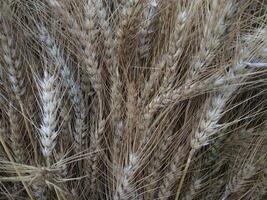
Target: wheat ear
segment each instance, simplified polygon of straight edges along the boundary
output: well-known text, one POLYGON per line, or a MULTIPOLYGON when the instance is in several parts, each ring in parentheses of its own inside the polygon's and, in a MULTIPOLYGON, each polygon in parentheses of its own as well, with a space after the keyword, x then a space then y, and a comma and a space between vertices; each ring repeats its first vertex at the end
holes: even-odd
POLYGON ((156 189, 157 185, 161 185, 161 175, 162 175, 161 171, 161 167, 164 166, 164 158, 167 154, 168 148, 171 146, 173 137, 171 135, 173 130, 171 127, 169 131, 163 132, 163 136, 161 139, 160 137, 161 141, 157 146, 157 149, 155 150, 155 154, 153 155, 151 165, 149 166, 149 170, 151 167, 151 171, 150 174, 151 178, 149 178, 150 184, 151 186, 149 187, 153 190, 152 193, 155 194, 156 194, 158 189, 157 188, 156 189))
MULTIPOLYGON (((157 95, 149 102, 145 108, 144 113, 145 117, 148 121, 152 119, 154 113, 159 109, 167 106, 172 103, 178 102, 187 98, 195 95, 199 92, 204 90, 208 90, 209 88, 221 86, 226 83, 227 80, 235 80, 236 82, 241 81, 235 77, 241 76, 245 76, 243 74, 248 71, 246 68, 246 63, 248 63, 250 59, 250 53, 253 53, 255 47, 259 44, 260 40, 264 41, 266 38, 265 33, 266 35, 266 30, 263 28, 259 28, 259 29, 247 35, 244 39, 243 44, 250 45, 250 47, 243 46, 236 55, 234 62, 235 62, 226 75, 222 75, 221 72, 215 74, 211 77, 201 82, 195 82, 189 78, 182 85, 177 88, 173 89, 168 88, 164 91, 157 95)), ((265 47, 266 43, 264 42, 256 49, 258 53, 264 54, 265 47)))
POLYGON ((21 60, 19 56, 18 49, 15 48, 15 41, 14 36, 10 28, 5 21, 2 15, 0 15, 0 24, 1 24, 3 28, 3 32, 0 32, 1 41, 1 45, 4 52, 4 61, 6 62, 8 69, 9 80, 12 92, 14 93, 16 100, 17 100, 21 110, 26 128, 29 137, 34 150, 34 155, 36 163, 37 161, 37 151, 36 144, 32 136, 32 135, 30 127, 22 100, 22 96, 24 95, 26 91, 26 87, 24 78, 23 74, 24 74, 21 60))
POLYGON ((172 192, 172 188, 176 181, 177 181, 177 177, 182 176, 182 166, 181 164, 184 158, 184 151, 183 147, 180 147, 177 152, 174 156, 172 161, 171 161, 169 165, 169 169, 166 172, 164 177, 163 178, 162 182, 160 182, 159 191, 158 190, 157 198, 163 199, 167 199, 171 196, 172 192))
POLYGON ((24 152, 23 142, 23 131, 22 133, 21 128, 19 125, 21 118, 18 112, 12 103, 10 103, 9 106, 8 112, 10 127, 11 134, 10 138, 12 143, 11 144, 12 149, 15 155, 17 161, 20 162, 24 163, 26 162, 25 158, 26 159, 24 152))
POLYGON ((155 68, 151 74, 149 78, 149 79, 145 85, 143 92, 142 90, 142 95, 141 100, 143 101, 147 99, 153 90, 154 85, 159 81, 160 77, 161 74, 162 76, 162 70, 165 70, 165 73, 163 75, 162 85, 160 89, 159 88, 160 91, 165 89, 166 90, 167 85, 172 82, 174 81, 176 65, 177 60, 181 54, 182 52, 182 46, 184 39, 182 34, 181 34, 185 27, 188 20, 188 16, 187 10, 182 10, 181 12, 174 14, 176 15, 175 20, 174 29, 170 36, 170 41, 168 45, 168 51, 159 59, 157 59, 153 65, 155 68))
MULTIPOLYGON (((193 85, 192 82, 193 78, 199 73, 199 71, 211 62, 215 56, 215 53, 221 43, 221 39, 229 25, 228 24, 227 20, 230 20, 232 15, 236 12, 236 7, 235 3, 231 2, 227 2, 224 5, 224 9, 220 10, 221 15, 218 14, 218 2, 213 0, 211 10, 207 19, 208 23, 204 25, 207 27, 204 30, 204 36, 201 42, 200 50, 197 54, 191 65, 193 70, 190 70, 189 79, 184 85, 172 91, 167 91, 170 89, 166 88, 149 103, 147 107, 147 112, 146 117, 151 119, 152 114, 158 110, 161 107, 169 103, 167 102, 173 102, 180 98, 184 96, 192 93, 192 91, 195 91, 199 88, 193 88, 192 86, 196 87, 196 85, 193 85), (216 23, 212 27, 207 24, 213 24, 216 23), (216 20, 220 17, 220 21, 216 20)), ((166 74, 165 81, 171 82, 172 80, 166 74)), ((171 51, 177 48, 172 48, 177 45, 171 45, 171 51)), ((177 49, 177 55, 179 55, 179 49, 177 49)), ((174 66, 169 70, 173 71, 173 67, 176 65, 172 65, 174 66)), ((179 45, 180 41, 178 39, 177 42, 179 45)), ((176 33, 179 33, 179 29, 178 29, 176 33)), ((199 84, 197 87, 201 87, 199 84)), ((184 27, 182 26, 176 26, 179 27, 184 27)))
MULTIPOLYGON (((183 176, 180 182, 176 196, 176 200, 179 198, 180 192, 184 179, 192 158, 196 151, 197 151, 204 146, 208 145, 211 141, 211 137, 218 133, 218 130, 220 126, 218 123, 222 116, 225 107, 230 98, 234 95, 234 92, 238 89, 239 85, 232 85, 228 83, 229 85, 221 91, 207 99, 207 105, 210 105, 207 110, 200 122, 199 126, 193 136, 191 140, 191 149, 186 165, 183 176)), ((254 45, 257 45, 257 42, 262 42, 266 36, 266 29, 256 31, 254 34, 254 38, 256 38, 252 43, 250 47, 243 47, 240 51, 236 56, 234 64, 230 68, 226 76, 222 79, 231 80, 235 79, 239 84, 244 81, 244 77, 236 75, 241 74, 245 71, 245 67, 244 60, 249 59, 249 56, 254 49, 254 45)), ((257 50, 260 51, 265 48, 266 42, 257 50)))
POLYGON ((76 38, 80 39, 82 36, 81 28, 78 23, 76 19, 70 14, 65 6, 57 0, 46 0, 50 6, 54 9, 54 13, 59 17, 61 17, 67 25, 68 27, 68 29, 72 35, 74 35, 76 38))
POLYGON ((89 174, 90 184, 90 192, 93 194, 91 195, 96 195, 98 190, 97 187, 98 183, 97 180, 99 172, 99 162, 102 149, 101 148, 101 144, 104 132, 105 124, 106 123, 105 120, 101 119, 99 119, 99 121, 96 127, 96 130, 92 130, 95 132, 91 135, 90 146, 90 152, 92 152, 92 156, 88 159, 89 174))
POLYGON ((55 65, 60 67, 59 71, 61 75, 63 84, 68 88, 67 92, 68 92, 71 102, 73 105, 75 113, 74 124, 74 130, 73 134, 74 138, 74 142, 76 151, 80 151, 84 145, 85 141, 84 139, 86 135, 85 128, 85 120, 86 112, 84 100, 82 94, 80 87, 76 81, 75 83, 74 77, 62 54, 60 49, 57 45, 55 40, 54 39, 49 33, 46 28, 42 26, 43 27, 39 27, 39 36, 40 40, 44 43, 47 49, 47 51, 49 55, 53 60, 55 65))
POLYGON ((91 0, 87 0, 85 4, 84 11, 83 22, 82 27, 77 21, 74 16, 71 16, 66 7, 61 3, 56 0, 48 0, 48 2, 53 9, 54 7, 55 13, 59 14, 67 24, 70 32, 77 38, 80 43, 80 49, 83 54, 83 61, 84 65, 82 66, 85 71, 89 74, 89 78, 93 88, 99 95, 101 87, 101 82, 100 69, 98 69, 98 65, 96 47, 94 43, 96 39, 98 31, 96 27, 96 17, 97 17, 96 13, 97 11, 96 6, 99 6, 99 1, 91 0))
POLYGON ((241 164, 239 164, 240 168, 238 168, 238 171, 232 176, 227 184, 226 184, 224 192, 221 199, 224 200, 228 199, 228 197, 232 194, 242 191, 243 187, 246 182, 247 181, 259 172, 260 169, 261 171, 263 167, 264 168, 265 159, 266 159, 265 155, 260 157, 259 153, 262 149, 263 142, 264 140, 264 136, 259 135, 261 136, 253 136, 255 137, 249 140, 255 141, 255 145, 254 143, 251 150, 250 150, 249 146, 243 150, 248 149, 246 153, 245 154, 240 156, 241 158, 241 164), (249 153, 249 156, 246 155, 249 153))
POLYGON ((210 64, 216 55, 216 52, 222 43, 223 35, 224 37, 226 31, 228 31, 230 25, 232 24, 228 22, 234 18, 232 17, 236 12, 238 7, 236 1, 224 1, 217 0, 213 1, 210 1, 210 10, 207 11, 206 22, 203 28, 203 36, 200 42, 200 49, 196 54, 191 64, 191 67, 189 71, 189 79, 194 79, 201 71, 203 69, 210 64))
POLYGON ((56 140, 58 133, 56 129, 57 124, 58 120, 58 108, 59 100, 58 96, 59 88, 56 84, 56 77, 50 75, 48 71, 44 70, 44 76, 40 84, 40 91, 42 110, 43 115, 42 120, 42 124, 40 130, 40 140, 42 149, 42 153, 43 155, 46 159, 47 165, 50 166, 51 164, 51 155, 54 149, 56 144, 56 140))
POLYGON ((139 51, 141 58, 147 58, 151 49, 151 44, 153 39, 152 35, 154 34, 155 30, 155 26, 154 24, 156 19, 156 15, 157 15, 160 9, 160 4, 161 4, 160 0, 146 0, 143 6, 144 6, 144 11, 143 9, 142 17, 141 21, 142 21, 141 25, 140 38, 140 44, 139 51))
POLYGON ((98 65, 99 65, 98 61, 96 48, 95 41, 99 30, 96 28, 97 26, 96 22, 97 18, 97 13, 98 15, 100 11, 97 9, 102 6, 104 6, 100 3, 103 1, 99 0, 100 1, 92 0, 87 0, 85 5, 85 9, 84 14, 85 12, 84 21, 84 30, 82 30, 83 35, 84 55, 84 59, 86 72, 90 75, 89 77, 91 81, 92 86, 97 93, 100 96, 101 86, 102 88, 101 83, 102 82, 101 77, 101 70, 98 65))
MULTIPOLYGON (((113 144, 113 174, 116 175, 120 157, 120 152, 119 154, 120 147, 120 143, 122 140, 124 128, 125 125, 123 119, 123 111, 121 107, 123 102, 122 85, 121 75, 119 70, 120 62, 118 57, 125 33, 125 27, 127 24, 133 11, 133 9, 136 3, 136 0, 130 1, 122 1, 121 4, 123 6, 121 11, 119 23, 117 28, 116 33, 112 39, 108 40, 105 44, 107 48, 106 50, 107 60, 107 64, 109 64, 108 69, 110 76, 111 86, 111 90, 110 94, 111 102, 110 107, 112 114, 112 127, 114 131, 113 144)), ((110 33, 111 32, 105 32, 110 33)))
POLYGON ((136 171, 138 162, 139 161, 135 154, 130 153, 129 158, 129 164, 125 166, 122 170, 120 175, 119 176, 117 182, 116 190, 114 192, 114 197, 113 195, 114 200, 129 200, 133 198, 133 193, 135 190, 134 184, 132 183, 133 179, 133 176, 136 171))
MULTIPOLYGON (((0 142, 9 160, 10 161, 12 162, 12 166, 14 169, 14 170, 18 176, 19 177, 23 177, 22 176, 19 169, 17 167, 15 163, 15 161, 12 156, 11 151, 10 153, 8 146, 7 148, 6 142, 5 142, 3 137, 1 133, 0 136, 0 142)), ((28 196, 31 200, 35 200, 35 199, 32 192, 28 186, 28 184, 26 184, 24 180, 21 178, 21 182, 25 189, 28 196)), ((0 126, 0 130, 3 130, 2 126, 1 128, 0 126)), ((0 125, 3 125, 3 122, 1 122, 0 125)))

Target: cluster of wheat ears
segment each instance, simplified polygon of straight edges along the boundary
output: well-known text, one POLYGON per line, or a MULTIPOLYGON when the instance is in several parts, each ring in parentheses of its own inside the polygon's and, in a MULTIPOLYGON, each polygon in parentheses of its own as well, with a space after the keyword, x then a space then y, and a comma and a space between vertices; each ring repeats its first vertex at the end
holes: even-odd
POLYGON ((0 199, 18 200, 23 199, 37 200, 100 199, 128 200, 135 199, 216 200, 267 199, 267 1, 262 0, 1 0, 0 5, 0 199))

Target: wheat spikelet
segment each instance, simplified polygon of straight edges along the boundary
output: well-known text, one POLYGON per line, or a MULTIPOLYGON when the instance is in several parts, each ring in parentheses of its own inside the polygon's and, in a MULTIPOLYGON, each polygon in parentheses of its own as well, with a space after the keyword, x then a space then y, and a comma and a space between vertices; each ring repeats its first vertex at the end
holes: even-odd
POLYGON ((99 174, 98 170, 99 166, 99 160, 101 153, 102 149, 101 148, 101 144, 103 136, 103 134, 105 126, 105 120, 101 119, 100 118, 99 123, 96 127, 96 130, 93 130, 94 132, 91 137, 90 143, 91 142, 90 146, 90 150, 93 154, 89 159, 88 161, 90 185, 90 189, 92 194, 94 195, 98 195, 97 194, 98 189, 96 187, 98 179, 99 174))
MULTIPOLYGON (((260 162, 254 161, 254 163, 251 163, 251 160, 255 159, 254 157, 257 152, 253 152, 247 162, 246 161, 243 165, 235 175, 233 176, 225 187, 224 194, 223 192, 222 199, 226 199, 232 194, 241 191, 243 186, 246 182, 248 180, 254 175, 256 174, 258 170, 260 170, 261 167, 259 163, 260 162)), ((260 144, 262 139, 259 139, 256 144, 253 150, 253 151, 257 151, 257 149, 260 144)))
POLYGON ((21 131, 21 127, 19 126, 21 118, 19 114, 16 109, 12 103, 10 103, 8 113, 10 126, 11 136, 10 135, 12 149, 18 162, 23 162, 27 161, 25 159, 23 143, 20 142, 23 141, 23 132, 21 131))
MULTIPOLYGON (((122 110, 121 110, 120 106, 122 102, 121 89, 121 83, 119 78, 118 76, 113 84, 111 91, 112 91, 111 108, 114 109, 113 117, 114 135, 114 158, 115 160, 118 159, 119 153, 119 146, 123 136, 124 123, 121 118, 122 114, 122 110)), ((117 74, 119 73, 117 72, 116 72, 117 74)))
MULTIPOLYGON (((46 161, 46 165, 49 166, 53 163, 51 157, 56 145, 56 139, 58 134, 56 130, 57 123, 58 121, 57 117, 58 106, 60 102, 58 96, 59 88, 56 84, 56 77, 50 75, 46 68, 45 68, 43 77, 40 83, 40 93, 42 109, 43 116, 39 134, 42 151, 43 156, 44 156, 46 161)), ((48 189, 43 181, 36 181, 32 186, 34 195, 38 199, 48 199, 48 189)))
POLYGON ((147 58, 151 49, 151 45, 152 39, 151 35, 154 35, 155 29, 155 20, 159 10, 160 10, 160 6, 161 2, 158 0, 148 0, 147 2, 146 0, 143 6, 144 8, 142 15, 142 21, 140 35, 140 47, 139 52, 142 58, 147 58))
POLYGON ((40 139, 42 146, 42 151, 43 155, 47 160, 47 164, 50 165, 50 161, 51 155, 55 147, 56 143, 57 132, 56 129, 58 119, 57 118, 57 113, 59 101, 58 98, 58 86, 56 86, 56 77, 52 77, 45 69, 44 73, 44 77, 40 84, 41 101, 42 105, 43 117, 42 124, 40 130, 40 139))
POLYGON ((177 153, 174 157, 174 158, 171 162, 169 168, 164 176, 161 185, 160 183, 158 194, 157 193, 158 198, 163 199, 168 199, 172 194, 172 189, 173 185, 177 179, 177 177, 181 176, 182 175, 181 170, 181 165, 179 164, 183 158, 184 153, 182 148, 178 149, 177 153))
POLYGON ((54 12, 57 16, 62 17, 63 21, 64 20, 68 26, 69 30, 74 36, 79 38, 80 37, 82 36, 81 29, 81 28, 78 23, 76 19, 72 16, 71 15, 68 11, 65 5, 61 3, 57 0, 47 0, 47 2, 54 10, 54 12))
POLYGON ((134 185, 132 183, 132 179, 136 169, 137 169, 138 163, 138 157, 135 156, 137 155, 131 154, 130 153, 129 160, 129 164, 124 167, 121 172, 120 176, 118 177, 116 189, 114 193, 114 199, 129 199, 134 198, 133 195, 134 195, 133 193, 135 189, 134 185))
POLYGON ((18 103, 23 116, 25 125, 30 139, 33 147, 34 148, 35 158, 37 157, 36 147, 32 135, 30 128, 29 122, 27 121, 27 117, 24 106, 22 100, 22 96, 25 95, 26 89, 24 74, 22 67, 21 59, 19 55, 18 51, 15 46, 15 39, 12 35, 12 31, 11 27, 8 26, 6 21, 2 15, 0 15, 0 23, 2 24, 3 28, 3 32, 0 33, 1 35, 1 45, 4 52, 4 54, 3 59, 4 59, 7 66, 8 74, 9 78, 10 88, 14 95, 18 103))
POLYGON ((101 7, 101 1, 94 1, 88 0, 85 6, 85 19, 84 24, 85 30, 83 31, 85 43, 85 47, 84 52, 86 69, 88 73, 90 76, 92 86, 94 89, 98 94, 99 95, 101 88, 101 80, 100 69, 98 69, 97 53, 96 48, 94 43, 96 39, 96 35, 99 31, 95 28, 96 24, 96 20, 97 14, 101 13, 100 12, 97 8, 101 7))
MULTIPOLYGON (((226 105, 227 102, 238 88, 238 85, 230 85, 224 89, 220 92, 212 97, 211 98, 207 104, 211 106, 207 109, 207 114, 203 119, 203 125, 201 122, 200 125, 199 130, 204 130, 206 131, 199 132, 197 131, 194 136, 196 136, 191 140, 191 145, 193 149, 198 149, 203 146, 207 145, 208 143, 209 138, 216 133, 215 131, 219 126, 218 122, 221 117, 223 113, 223 110, 226 105)), ((245 66, 244 62, 242 61, 248 59, 247 55, 250 53, 246 52, 250 50, 246 49, 241 49, 240 53, 237 55, 237 59, 236 63, 234 63, 233 67, 229 69, 229 71, 223 79, 226 78, 236 81, 241 81, 245 78, 242 77, 235 80, 236 76, 244 70, 245 66)), ((256 37, 258 35, 257 31, 256 33, 256 37)), ((264 29, 263 32, 265 32, 264 29)))
POLYGON ((67 105, 62 105, 62 107, 59 112, 59 115, 62 120, 62 125, 60 130, 61 132, 61 136, 63 136, 59 139, 61 139, 60 143, 61 148, 60 151, 63 152, 65 148, 63 147, 68 146, 69 140, 70 135, 71 135, 69 131, 69 126, 71 122, 71 117, 69 112, 68 107, 67 105))
POLYGON ((1 45, 5 55, 3 57, 8 67, 9 77, 11 88, 11 89, 18 100, 20 100, 21 96, 25 94, 25 86, 22 68, 21 65, 21 60, 15 47, 15 39, 9 34, 12 34, 11 29, 7 24, 2 16, 0 16, 0 20, 1 24, 3 27, 3 32, 1 32, 1 45))
POLYGON ((60 67, 60 73, 62 77, 63 81, 63 83, 68 89, 68 93, 70 97, 72 103, 74 107, 75 113, 75 117, 74 128, 75 130, 73 134, 75 143, 75 147, 78 152, 84 144, 84 138, 86 133, 84 131, 85 127, 84 123, 85 117, 85 107, 80 87, 75 81, 73 75, 70 70, 69 67, 65 61, 55 41, 51 35, 48 32, 45 27, 41 27, 39 28, 40 34, 40 40, 46 45, 47 49, 48 52, 53 59, 55 63, 55 65, 60 67))
MULTIPOLYGON (((204 115, 203 121, 200 122, 200 125, 198 129, 191 140, 191 145, 192 149, 188 158, 186 166, 184 175, 178 189, 178 192, 176 197, 178 199, 181 188, 185 174, 188 168, 191 161, 192 157, 195 153, 198 150, 202 147, 209 144, 210 142, 210 137, 217 133, 216 129, 218 129, 220 125, 218 124, 219 120, 222 116, 223 112, 222 112, 227 102, 232 95, 237 90, 238 86, 232 86, 230 85, 220 93, 214 96, 207 100, 208 101, 212 100, 207 104, 211 106, 211 110, 207 109, 207 115, 204 115), (198 132, 198 130, 203 130, 203 131, 198 132), (202 129, 202 124, 204 128, 202 129)), ((236 56, 239 58, 237 62, 229 71, 230 76, 232 75, 236 76, 236 73, 240 72, 244 69, 244 65, 242 61, 244 59, 245 59, 248 54, 246 49, 240 51, 240 53, 236 56)), ((256 32, 256 37, 258 34, 258 32, 256 32)), ((238 81, 242 81, 242 78, 241 80, 238 81)), ((265 30, 262 31, 265 32, 265 30)))
POLYGON ((192 80, 204 67, 209 65, 209 64, 214 58, 216 54, 215 53, 218 48, 221 44, 221 39, 225 34, 228 28, 229 24, 229 20, 232 20, 232 17, 235 13, 238 7, 237 3, 234 1, 210 1, 210 10, 207 11, 207 23, 205 23, 203 30, 203 37, 200 43, 200 49, 193 61, 191 65, 192 67, 190 71, 189 76, 192 80))

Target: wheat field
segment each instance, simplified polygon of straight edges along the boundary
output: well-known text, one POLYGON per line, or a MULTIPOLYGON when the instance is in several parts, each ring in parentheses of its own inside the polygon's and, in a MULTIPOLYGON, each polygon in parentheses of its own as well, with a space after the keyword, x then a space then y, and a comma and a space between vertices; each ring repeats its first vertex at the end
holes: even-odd
POLYGON ((267 200, 267 0, 0 0, 0 200, 142 200, 267 200))

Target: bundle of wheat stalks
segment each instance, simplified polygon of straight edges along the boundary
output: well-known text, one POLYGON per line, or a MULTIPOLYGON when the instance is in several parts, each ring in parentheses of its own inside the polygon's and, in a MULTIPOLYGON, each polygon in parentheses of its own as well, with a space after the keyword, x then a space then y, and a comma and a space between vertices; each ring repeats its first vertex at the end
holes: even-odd
POLYGON ((0 199, 29 199, 33 200, 102 199, 126 200, 137 199, 213 200, 240 199, 267 199, 267 2, 263 0, 53 0, 1 0, 0 5, 0 199))

